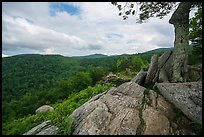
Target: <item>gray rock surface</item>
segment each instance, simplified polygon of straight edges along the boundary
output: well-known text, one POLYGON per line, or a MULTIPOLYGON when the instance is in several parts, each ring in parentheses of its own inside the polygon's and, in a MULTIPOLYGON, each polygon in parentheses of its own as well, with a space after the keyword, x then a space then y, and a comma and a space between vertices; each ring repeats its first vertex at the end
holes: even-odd
POLYGON ((112 72, 108 74, 103 81, 103 83, 107 83, 111 82, 122 83, 130 81, 131 80, 124 77, 119 77, 118 75, 114 74, 112 72))
POLYGON ((169 122, 168 118, 163 115, 160 114, 159 111, 158 111, 152 107, 148 106, 147 106, 143 112, 142 118, 143 118, 146 125, 145 132, 144 130, 144 135, 168 135, 169 133, 170 122, 169 122))
POLYGON ((51 126, 43 130, 36 134, 37 135, 58 135, 58 129, 59 131, 58 127, 54 126, 51 126))
POLYGON ((161 68, 159 72, 159 77, 158 81, 159 83, 164 82, 169 82, 169 80, 167 72, 162 68, 161 68))
POLYGON ((141 70, 131 81, 136 83, 140 85, 143 85, 144 82, 146 77, 147 73, 146 71, 141 70))
POLYGON ((202 125, 202 86, 202 82, 189 82, 187 83, 157 83, 156 86, 159 90, 162 95, 176 106, 181 109, 182 112, 189 118, 193 121, 194 121, 201 124, 202 125))
POLYGON ((54 109, 54 108, 48 105, 44 105, 42 106, 35 110, 37 111, 34 112, 38 113, 50 111, 53 111, 54 109))
POLYGON ((151 60, 148 71, 147 70, 147 75, 145 81, 145 85, 149 86, 154 84, 156 82, 157 78, 154 76, 158 76, 155 74, 157 74, 158 68, 158 55, 153 55, 151 58, 151 60))
POLYGON ((51 121, 49 120, 47 121, 46 121, 40 124, 35 127, 32 128, 32 129, 22 135, 57 135, 58 133, 58 127, 52 125, 51 121))
MULTIPOLYGON (((141 86, 134 82, 127 82, 116 88, 112 88, 108 91, 106 91, 94 97, 90 100, 74 111, 70 116, 76 120, 75 126, 74 135, 150 135, 148 134, 158 135, 179 134, 180 132, 176 133, 179 129, 169 130, 173 128, 172 126, 171 121, 176 116, 172 108, 172 105, 162 96, 158 94, 153 90, 149 90, 141 86)), ((183 126, 184 130, 186 128, 183 126)))
POLYGON ((168 51, 164 52, 159 58, 158 61, 158 69, 160 69, 166 64, 172 53, 172 51, 168 51))
POLYGON ((136 134, 136 129, 140 122, 139 113, 138 109, 142 106, 143 93, 145 89, 146 88, 142 87, 135 83, 129 82, 127 82, 118 87, 119 88, 109 90, 106 94, 104 94, 101 96, 96 100, 89 101, 73 112, 70 116, 75 118, 76 120, 76 128, 74 132, 74 134, 93 135, 109 134, 107 135, 115 134, 119 134, 117 135, 124 134, 136 134), (139 90, 134 90, 137 89, 139 90))
POLYGON ((173 73, 173 56, 172 53, 166 62, 163 66, 162 68, 165 70, 168 76, 168 78, 171 78, 173 73))

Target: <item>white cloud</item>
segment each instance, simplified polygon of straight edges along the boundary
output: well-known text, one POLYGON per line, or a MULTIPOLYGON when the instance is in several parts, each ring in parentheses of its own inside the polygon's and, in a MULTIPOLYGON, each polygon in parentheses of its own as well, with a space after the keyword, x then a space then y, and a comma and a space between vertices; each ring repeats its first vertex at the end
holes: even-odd
POLYGON ((2 53, 2 59, 3 57, 7 57, 9 56, 2 53))
POLYGON ((13 3, 3 3, 2 26, 3 29, 2 34, 3 50, 5 54, 18 54, 24 52, 29 53, 52 54, 61 54, 67 56, 69 56, 98 53, 114 54, 135 53, 142 52, 160 47, 172 47, 174 39, 174 27, 168 23, 169 15, 162 20, 156 19, 150 19, 149 23, 139 24, 135 24, 135 17, 130 17, 128 20, 124 21, 118 15, 118 9, 109 2, 97 3, 99 2, 82 2, 78 3, 76 2, 68 3, 80 8, 80 13, 76 15, 71 15, 66 12, 59 12, 54 16, 49 16, 49 3, 13 3))

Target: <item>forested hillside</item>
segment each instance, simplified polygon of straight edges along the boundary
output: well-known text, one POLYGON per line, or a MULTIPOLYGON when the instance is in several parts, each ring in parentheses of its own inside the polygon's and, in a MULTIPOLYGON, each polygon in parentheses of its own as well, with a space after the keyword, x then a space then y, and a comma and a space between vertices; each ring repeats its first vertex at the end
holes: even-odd
MULTIPOLYGON (((4 134, 21 134, 30 128, 25 125, 22 127, 28 127, 25 129, 16 129, 18 125, 26 119, 31 117, 31 114, 35 114, 35 110, 42 105, 47 104, 57 106, 56 108, 61 109, 57 104, 69 101, 65 99, 74 99, 74 106, 70 104, 65 107, 70 107, 70 112, 65 115, 68 115, 75 109, 81 105, 93 96, 104 91, 103 89, 107 89, 117 83, 104 84, 102 81, 106 75, 112 72, 120 76, 124 76, 130 79, 136 75, 140 70, 142 68, 146 70, 151 57, 154 53, 160 55, 165 51, 163 50, 154 50, 154 52, 141 53, 133 55, 123 55, 100 58, 66 57, 58 55, 22 55, 2 58, 2 87, 3 91, 2 95, 3 105, 2 104, 3 111, 2 115, 3 125, 3 130, 4 134), (85 95, 79 95, 83 93, 85 95)), ((53 119, 60 127, 61 120, 53 119)), ((190 60, 197 58, 192 54, 189 54, 190 60)), ((48 118, 44 118, 33 124, 35 125, 48 118)), ((197 62, 191 62, 191 64, 195 64, 197 62)), ((55 115, 59 115, 57 111, 55 115)), ((58 117, 62 120, 63 117, 58 117)), ((63 112, 63 116, 64 116, 65 112, 63 112)))

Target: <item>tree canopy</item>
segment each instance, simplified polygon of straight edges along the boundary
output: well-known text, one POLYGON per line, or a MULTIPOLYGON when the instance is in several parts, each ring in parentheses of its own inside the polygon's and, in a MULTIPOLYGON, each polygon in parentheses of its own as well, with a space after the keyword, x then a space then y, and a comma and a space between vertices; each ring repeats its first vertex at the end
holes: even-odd
POLYGON ((175 11, 173 13, 169 21, 169 23, 174 25, 175 31, 174 51, 173 52, 173 69, 172 82, 181 82, 186 81, 185 76, 188 72, 188 66, 187 68, 188 60, 188 53, 187 48, 189 41, 189 26, 192 26, 191 27, 190 39, 194 42, 198 42, 201 38, 202 40, 202 35, 200 35, 200 30, 202 30, 202 27, 200 27, 202 23, 202 17, 201 19, 202 11, 202 3, 196 2, 182 2, 178 3, 174 2, 138 2, 134 3, 130 2, 126 2, 124 6, 121 5, 116 2, 112 2, 112 4, 118 8, 119 12, 119 16, 122 16, 125 21, 127 19, 129 15, 135 15, 136 13, 135 7, 137 7, 136 9, 140 6, 139 9, 140 13, 138 13, 137 14, 139 14, 139 19, 137 19, 137 23, 142 23, 148 19, 152 17, 158 17, 161 19, 165 16, 170 13, 170 11, 174 9, 174 7, 177 7, 175 11), (190 11, 195 7, 198 7, 198 12, 196 15, 196 17, 191 20, 189 20, 189 15, 190 11), (190 25, 189 24, 190 21, 190 25))

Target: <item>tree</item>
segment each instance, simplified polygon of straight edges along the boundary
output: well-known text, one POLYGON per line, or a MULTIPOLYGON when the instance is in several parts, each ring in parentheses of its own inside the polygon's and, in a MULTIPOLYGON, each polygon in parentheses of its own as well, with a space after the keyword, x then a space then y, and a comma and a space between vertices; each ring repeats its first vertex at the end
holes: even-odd
POLYGON ((192 43, 193 47, 192 54, 198 57, 199 60, 203 59, 202 58, 202 3, 198 3, 197 7, 198 9, 196 13, 195 11, 195 15, 194 17, 190 19, 190 28, 189 39, 192 43))
POLYGON ((202 3, 197 3, 197 7, 198 9, 196 13, 195 11, 195 15, 194 17, 190 19, 190 27, 189 40, 195 45, 202 45, 202 3))
POLYGON ((126 68, 129 68, 131 64, 131 63, 128 59, 127 57, 123 57, 123 58, 117 60, 117 65, 116 63, 117 67, 117 70, 120 71, 126 70, 126 68))
POLYGON ((141 70, 139 69, 145 68, 145 65, 140 57, 133 57, 132 60, 132 66, 135 71, 138 72, 141 70))
POLYGON ((79 92, 79 91, 84 89, 87 88, 87 87, 92 85, 92 79, 89 73, 84 72, 80 72, 77 74, 76 75, 73 79, 72 82, 72 87, 71 85, 73 92, 79 92))
MULTIPOLYGON (((188 59, 187 48, 189 40, 188 36, 189 32, 189 13, 192 8, 198 5, 198 2, 180 2, 177 8, 171 17, 169 21, 169 23, 174 25, 175 31, 175 40, 174 44, 173 61, 173 72, 172 81, 175 82, 181 82, 185 80, 185 74, 188 72, 187 67, 188 59)), ((177 6, 175 2, 141 2, 134 4, 135 3, 126 2, 125 6, 121 7, 123 6, 121 5, 116 2, 112 2, 113 5, 117 6, 120 12, 119 11, 119 16, 122 16, 124 20, 128 18, 128 15, 135 15, 136 10, 134 10, 134 6, 140 4, 140 12, 138 22, 141 23, 151 17, 159 17, 160 19, 167 15, 173 8, 173 7, 177 6)))
POLYGON ((96 67, 92 69, 91 68, 90 75, 93 81, 93 85, 95 85, 98 81, 102 79, 102 77, 106 75, 107 73, 107 71, 102 67, 96 67))

